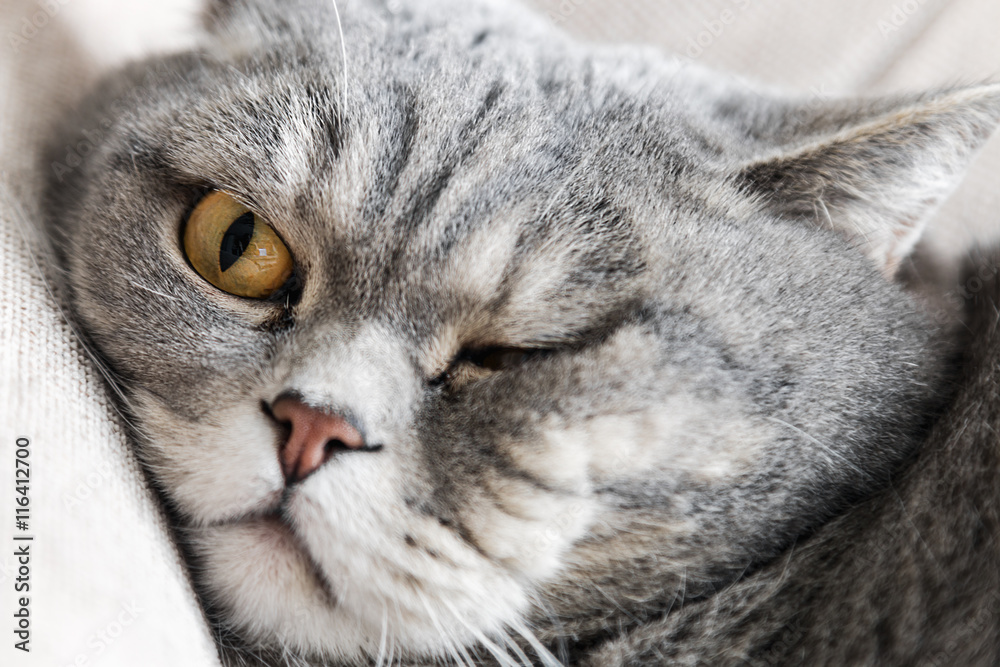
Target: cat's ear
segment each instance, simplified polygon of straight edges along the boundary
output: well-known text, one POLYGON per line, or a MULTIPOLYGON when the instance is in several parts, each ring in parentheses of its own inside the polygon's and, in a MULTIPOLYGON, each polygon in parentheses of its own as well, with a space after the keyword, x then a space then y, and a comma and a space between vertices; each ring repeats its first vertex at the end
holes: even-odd
POLYGON ((761 132, 781 147, 767 151, 741 168, 737 177, 741 185, 763 199, 767 207, 783 216, 804 219, 840 231, 876 262, 886 276, 893 277, 900 261, 909 254, 920 237, 930 215, 958 183, 969 162, 1000 122, 1000 83, 943 92, 903 101, 882 100, 854 106, 836 102, 823 110, 812 104, 803 115, 790 107, 769 116, 770 128, 761 132))

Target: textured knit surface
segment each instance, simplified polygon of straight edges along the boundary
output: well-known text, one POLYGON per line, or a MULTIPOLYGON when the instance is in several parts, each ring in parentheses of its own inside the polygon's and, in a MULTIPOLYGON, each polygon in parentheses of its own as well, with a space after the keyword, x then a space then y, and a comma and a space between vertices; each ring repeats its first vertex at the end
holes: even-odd
MULTIPOLYGON (((170 0, 133 6, 120 0, 52 0, 46 3, 0 0, 0 289, 0 459, 4 479, 13 480, 15 437, 31 438, 31 528, 23 533, 14 529, 15 494, 10 483, 0 485, 0 613, 5 622, 0 665, 217 665, 209 635, 156 505, 128 449, 102 383, 60 315, 34 263, 43 248, 35 235, 39 184, 45 168, 34 163, 38 145, 53 117, 79 94, 99 70, 149 49, 173 47, 193 22, 194 0, 170 0), (10 622, 16 606, 14 533, 31 536, 31 655, 14 650, 10 622)), ((1000 3, 990 0, 843 0, 836 2, 781 0, 535 0, 534 4, 567 29, 590 40, 646 42, 726 70, 819 97, 853 92, 876 93, 1000 77, 1000 44, 993 33, 1000 22, 1000 3)), ((973 240, 1000 239, 1000 190, 994 184, 1000 165, 1000 136, 987 147, 958 193, 944 206, 928 233, 926 247, 942 264, 940 290, 952 290, 952 268, 973 240)))
POLYGON ((3 49, 0 56, 0 216, 0 366, 0 456, 4 469, 0 495, 0 591, 0 615, 5 620, 0 662, 4 666, 123 665, 208 665, 216 662, 214 647, 157 507, 132 456, 102 384, 58 310, 35 264, 44 250, 37 235, 37 194, 44 168, 35 166, 38 143, 55 114, 75 97, 91 75, 86 58, 77 51, 61 10, 50 19, 40 4, 5 2, 0 10, 3 49), (30 516, 26 532, 15 528, 15 442, 21 435, 30 439, 30 516), (18 597, 30 597, 31 653, 15 650, 11 627, 18 597), (17 547, 30 544, 29 592, 14 592, 20 564, 13 554, 17 547), (26 15, 44 24, 34 32, 25 29, 21 18, 26 15), (26 42, 12 42, 9 36, 24 31, 26 42), (31 542, 14 542, 14 534, 35 537, 31 542))

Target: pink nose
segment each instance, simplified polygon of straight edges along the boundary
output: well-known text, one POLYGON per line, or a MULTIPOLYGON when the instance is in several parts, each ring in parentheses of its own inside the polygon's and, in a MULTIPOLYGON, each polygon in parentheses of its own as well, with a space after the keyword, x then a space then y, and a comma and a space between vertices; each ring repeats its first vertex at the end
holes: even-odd
POLYGON ((277 420, 290 425, 290 433, 279 454, 283 474, 287 485, 301 481, 317 470, 338 451, 367 450, 363 436, 342 417, 326 413, 311 407, 293 397, 280 397, 271 407, 271 412, 277 420))

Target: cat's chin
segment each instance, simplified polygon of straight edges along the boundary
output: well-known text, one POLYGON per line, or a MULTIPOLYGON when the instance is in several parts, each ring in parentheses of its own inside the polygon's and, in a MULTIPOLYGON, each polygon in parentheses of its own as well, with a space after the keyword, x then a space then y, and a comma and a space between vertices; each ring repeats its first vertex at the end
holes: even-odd
MULTIPOLYGON (((190 530, 191 545, 200 560, 198 572, 209 585, 208 595, 211 605, 222 617, 225 623, 251 641, 266 644, 276 643, 300 650, 316 650, 315 638, 322 635, 321 628, 344 625, 346 618, 338 611, 336 594, 323 573, 314 563, 290 527, 275 515, 250 518, 230 524, 201 527, 190 530)), ((342 657, 351 657, 358 651, 343 651, 342 657)), ((358 633, 345 633, 344 649, 348 644, 347 638, 358 633)))
MULTIPOLYGON (((265 515, 226 524, 191 529, 191 545, 199 559, 198 574, 208 587, 209 604, 225 624, 252 644, 358 663, 385 652, 388 641, 394 652, 427 657, 447 655, 453 648, 504 634, 503 627, 516 623, 526 602, 522 587, 504 577, 493 577, 495 587, 481 587, 483 574, 455 572, 450 586, 441 587, 437 581, 421 581, 424 576, 409 574, 407 565, 368 564, 368 577, 329 571, 330 563, 314 556, 308 545, 317 541, 315 526, 309 540, 276 515, 265 515), (402 600, 386 597, 403 581, 412 593, 402 600), (442 590, 454 593, 453 599, 442 599, 442 590), (466 580, 480 584, 467 587, 462 584, 466 580)), ((337 539, 330 534, 319 539, 337 539)))

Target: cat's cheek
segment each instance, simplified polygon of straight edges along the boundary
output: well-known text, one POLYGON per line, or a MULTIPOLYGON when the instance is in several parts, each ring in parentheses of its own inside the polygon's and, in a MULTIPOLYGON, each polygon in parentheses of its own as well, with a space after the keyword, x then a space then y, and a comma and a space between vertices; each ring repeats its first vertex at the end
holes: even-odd
POLYGON ((599 510, 597 502, 593 495, 588 472, 589 457, 573 440, 550 440, 543 435, 539 442, 511 444, 503 449, 516 470, 530 471, 531 481, 501 473, 486 475, 468 503, 468 511, 465 521, 482 549, 506 567, 534 582, 544 581, 558 573, 564 566, 563 556, 577 540, 585 535, 599 510))
POLYGON ((251 512, 271 510, 280 499, 283 483, 277 452, 278 437, 273 426, 257 406, 247 402, 217 409, 209 418, 193 422, 178 416, 149 393, 138 391, 135 402, 142 432, 148 435, 140 449, 142 459, 187 518, 196 525, 228 520, 251 512))
POLYGON ((197 573, 213 610, 223 616, 225 624, 236 629, 249 640, 278 644, 298 652, 323 650, 348 659, 359 657, 362 634, 356 623, 340 611, 316 573, 313 565, 298 545, 290 530, 275 519, 263 518, 226 526, 188 530, 189 543, 198 561, 197 573))
POLYGON ((663 398, 661 402, 641 412, 597 416, 572 424, 550 419, 545 435, 550 448, 576 449, 579 458, 588 460, 587 474, 596 482, 611 483, 635 477, 645 477, 655 472, 678 476, 703 483, 711 483, 744 473, 752 467, 776 436, 775 426, 758 417, 749 416, 747 406, 735 400, 724 399, 713 402, 694 396, 675 394, 663 398))
POLYGON ((487 492, 476 498, 477 511, 471 513, 465 522, 483 549, 507 568, 520 574, 535 583, 546 581, 560 572, 564 566, 564 555, 576 541, 586 534, 598 510, 597 504, 586 485, 578 485, 576 490, 564 489, 556 492, 542 491, 533 485, 516 479, 498 477, 484 481, 487 492))

